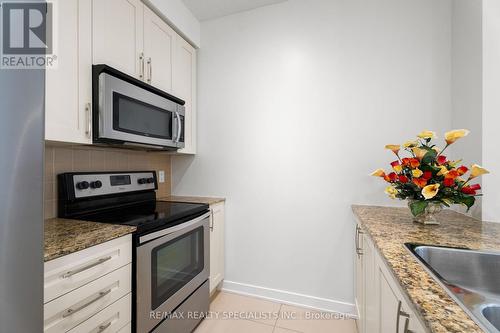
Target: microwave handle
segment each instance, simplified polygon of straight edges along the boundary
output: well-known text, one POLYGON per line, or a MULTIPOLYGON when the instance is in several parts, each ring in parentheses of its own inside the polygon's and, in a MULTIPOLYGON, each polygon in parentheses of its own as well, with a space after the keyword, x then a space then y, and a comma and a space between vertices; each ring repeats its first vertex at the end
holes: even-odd
POLYGON ((182 128, 182 124, 179 112, 175 112, 175 113, 177 120, 177 135, 175 141, 177 143, 179 143, 181 135, 182 128))

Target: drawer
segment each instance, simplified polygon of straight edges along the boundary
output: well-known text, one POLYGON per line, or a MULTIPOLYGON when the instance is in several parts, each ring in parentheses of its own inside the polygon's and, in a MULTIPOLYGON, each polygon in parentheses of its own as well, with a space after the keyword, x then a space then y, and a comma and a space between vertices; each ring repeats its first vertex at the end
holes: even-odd
POLYGON ((100 332, 113 333, 120 332, 125 326, 131 322, 131 295, 130 293, 117 301, 69 331, 67 333, 102 333, 100 332))
POLYGON ((64 256, 45 263, 44 268, 44 303, 48 302, 111 272, 132 262, 132 236, 128 235, 123 237, 64 256))
POLYGON ((131 323, 128 323, 128 324, 118 331, 118 333, 131 333, 132 329, 132 327, 131 323))
POLYGON ((119 299, 131 292, 131 264, 127 265, 81 287, 54 300, 44 305, 44 332, 56 333, 68 331, 102 310, 119 299))

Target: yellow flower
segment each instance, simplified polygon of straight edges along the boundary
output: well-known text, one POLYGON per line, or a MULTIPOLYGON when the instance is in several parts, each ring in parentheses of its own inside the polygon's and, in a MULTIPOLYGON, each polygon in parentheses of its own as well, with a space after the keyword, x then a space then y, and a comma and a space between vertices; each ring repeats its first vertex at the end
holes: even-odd
POLYGON ((446 133, 445 134, 445 138, 446 142, 448 145, 452 144, 459 139, 464 137, 468 135, 470 132, 469 130, 465 129, 460 129, 456 130, 453 130, 446 133))
POLYGON ((389 195, 390 198, 394 199, 396 198, 396 194, 398 193, 397 189, 392 186, 388 186, 385 190, 385 193, 389 195))
POLYGON ((420 148, 415 147, 413 148, 412 149, 413 153, 415 154, 416 158, 420 160, 424 157, 427 152, 427 150, 420 148))
POLYGON ((476 164, 475 164, 471 166, 471 171, 469 179, 472 179, 481 176, 481 175, 490 173, 489 171, 482 167, 476 164))
POLYGON ((385 175, 385 171, 382 169, 380 168, 376 170, 369 175, 373 176, 378 177, 383 177, 385 175))
POLYGON ((402 145, 406 148, 412 148, 417 146, 419 142, 418 140, 411 140, 407 141, 402 145))
POLYGON ((392 151, 397 155, 400 149, 400 145, 386 145, 385 148, 392 151))
POLYGON ((400 165, 395 165, 394 164, 393 169, 396 173, 400 173, 402 170, 402 166, 400 165))
POLYGON ((412 175, 414 178, 418 178, 422 176, 423 174, 423 172, 419 169, 415 169, 413 170, 412 171, 412 175))
POLYGON ((431 139, 436 138, 436 133, 433 131, 425 130, 423 131, 417 135, 419 138, 426 139, 431 139))
POLYGON ((428 185, 423 188, 421 192, 425 199, 427 200, 431 199, 435 197, 439 191, 440 184, 431 184, 433 185, 428 185))
POLYGON ((448 172, 448 168, 447 170, 446 166, 442 165, 441 167, 440 165, 440 170, 437 174, 437 176, 441 176, 447 173, 448 172))

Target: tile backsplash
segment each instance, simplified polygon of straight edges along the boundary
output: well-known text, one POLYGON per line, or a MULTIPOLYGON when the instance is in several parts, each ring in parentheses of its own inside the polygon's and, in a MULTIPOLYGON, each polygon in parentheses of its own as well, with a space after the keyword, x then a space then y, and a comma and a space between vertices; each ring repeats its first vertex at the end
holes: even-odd
POLYGON ((170 195, 171 183, 171 157, 165 153, 134 151, 98 147, 76 146, 56 146, 47 144, 45 148, 45 169, 44 182, 45 194, 44 198, 45 208, 45 218, 52 218, 57 216, 57 175, 61 173, 68 172, 103 171, 144 171, 146 170, 165 171, 165 182, 158 184, 159 188, 157 192, 158 197, 170 195))

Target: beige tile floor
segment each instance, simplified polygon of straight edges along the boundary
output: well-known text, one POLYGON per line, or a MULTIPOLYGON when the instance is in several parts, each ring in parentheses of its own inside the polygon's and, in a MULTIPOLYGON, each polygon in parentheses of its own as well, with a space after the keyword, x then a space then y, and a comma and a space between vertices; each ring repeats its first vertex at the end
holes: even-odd
POLYGON ((311 310, 268 301, 256 298, 239 295, 225 292, 220 292, 210 305, 211 317, 204 320, 194 333, 357 333, 356 328, 355 321, 351 319, 344 319, 332 318, 333 314, 324 314, 311 310), (322 314, 323 318, 319 318, 322 314))

